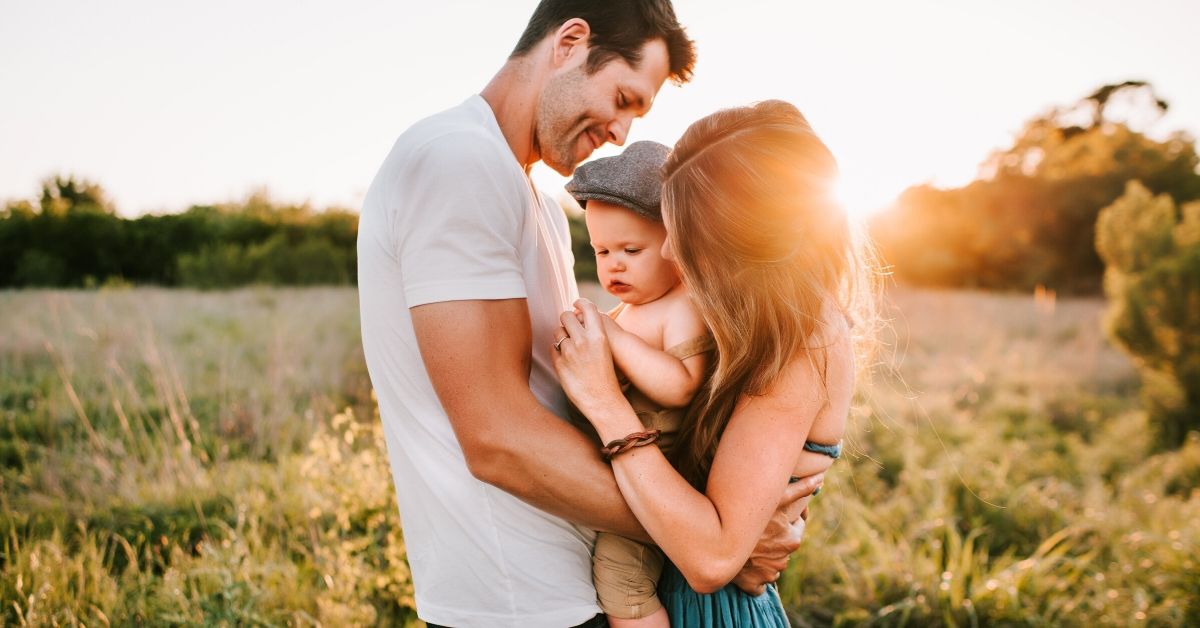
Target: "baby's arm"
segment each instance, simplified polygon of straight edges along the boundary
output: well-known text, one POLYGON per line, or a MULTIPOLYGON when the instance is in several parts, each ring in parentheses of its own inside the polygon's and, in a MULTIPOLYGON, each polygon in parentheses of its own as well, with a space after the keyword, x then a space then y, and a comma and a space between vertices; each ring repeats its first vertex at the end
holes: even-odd
MULTIPOLYGON (((627 331, 609 317, 604 317, 611 352, 617 366, 635 388, 651 400, 665 408, 680 408, 688 405, 701 384, 709 355, 704 353, 681 360, 650 345, 636 334, 627 331)), ((683 292, 672 307, 663 328, 663 346, 669 347, 707 333, 701 317, 689 298, 683 292)))

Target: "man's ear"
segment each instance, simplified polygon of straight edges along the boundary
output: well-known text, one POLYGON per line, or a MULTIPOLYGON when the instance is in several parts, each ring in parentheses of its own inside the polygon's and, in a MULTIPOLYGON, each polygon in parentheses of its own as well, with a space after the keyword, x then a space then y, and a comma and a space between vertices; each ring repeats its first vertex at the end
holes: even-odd
POLYGON ((573 18, 563 23, 553 35, 552 50, 552 63, 555 68, 567 66, 577 63, 576 59, 585 58, 589 51, 590 27, 586 21, 580 18, 573 18))

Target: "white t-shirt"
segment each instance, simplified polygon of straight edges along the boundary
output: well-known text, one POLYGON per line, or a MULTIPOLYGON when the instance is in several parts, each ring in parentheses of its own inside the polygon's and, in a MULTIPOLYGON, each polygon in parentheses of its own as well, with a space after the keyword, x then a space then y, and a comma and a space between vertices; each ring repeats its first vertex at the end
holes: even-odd
POLYGON ((529 385, 536 398, 548 409, 565 419, 567 404, 552 367, 550 352, 559 317, 577 298, 568 228, 563 212, 551 198, 536 191, 508 146, 488 103, 477 94, 458 106, 418 122, 401 135, 376 176, 364 200, 358 234, 358 277, 363 343, 368 370, 378 398, 420 618, 449 626, 563 627, 581 623, 599 612, 591 576, 593 532, 541 511, 471 475, 447 417, 430 382, 415 339, 409 308, 438 301, 527 298, 532 326, 533 357, 529 385))

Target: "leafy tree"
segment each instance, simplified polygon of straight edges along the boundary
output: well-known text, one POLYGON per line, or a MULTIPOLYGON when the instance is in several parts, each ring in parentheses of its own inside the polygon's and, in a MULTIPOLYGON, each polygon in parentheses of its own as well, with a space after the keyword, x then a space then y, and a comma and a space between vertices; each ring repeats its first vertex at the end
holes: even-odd
POLYGON ((1179 446, 1189 430, 1200 429, 1200 202, 1188 203, 1179 208, 1168 194, 1154 195, 1139 182, 1130 182, 1122 196, 1099 214, 1096 246, 1107 265, 1103 284, 1111 302, 1106 324, 1109 336, 1135 359, 1143 376, 1143 395, 1165 446, 1179 446))
POLYGON ((0 286, 21 285, 15 274, 20 264, 19 261, 29 247, 33 220, 37 211, 32 203, 23 200, 8 203, 0 214, 0 286))
POLYGON ((7 261, 0 263, 0 285, 82 285, 86 280, 121 274, 115 254, 121 250, 119 218, 99 185, 72 177, 53 177, 43 181, 36 207, 30 202, 10 203, 0 224, 0 244, 4 245, 7 261))
POLYGON ((1193 139, 1179 132, 1159 142, 1130 127, 1131 120, 1157 117, 1168 106, 1142 81, 1103 86, 1073 106, 1054 109, 1029 121, 1010 148, 992 154, 981 169, 981 178, 962 188, 943 190, 924 185, 908 190, 892 209, 873 220, 872 232, 886 258, 895 265, 897 277, 917 284, 1027 290, 1040 283, 1063 291, 1098 292, 1104 267, 1095 250, 1095 221, 1099 211, 1121 195, 1127 181, 1139 180, 1155 193, 1167 193, 1178 203, 1200 198, 1200 162, 1193 139), (1115 120, 1122 104, 1128 121, 1115 120))
POLYGON ((66 213, 98 213, 111 215, 115 213, 102 188, 96 183, 85 180, 77 180, 72 176, 54 176, 43 181, 39 205, 42 215, 60 215, 66 213))

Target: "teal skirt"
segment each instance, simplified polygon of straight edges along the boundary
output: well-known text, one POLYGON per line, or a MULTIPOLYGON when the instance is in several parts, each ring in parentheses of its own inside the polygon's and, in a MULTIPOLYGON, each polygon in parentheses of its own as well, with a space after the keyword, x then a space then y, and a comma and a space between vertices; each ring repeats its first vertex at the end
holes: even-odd
POLYGON ((774 585, 769 585, 764 593, 757 596, 747 594, 731 584, 711 594, 701 594, 694 591, 673 564, 666 562, 658 589, 659 597, 669 616, 671 628, 789 628, 790 624, 774 585))

